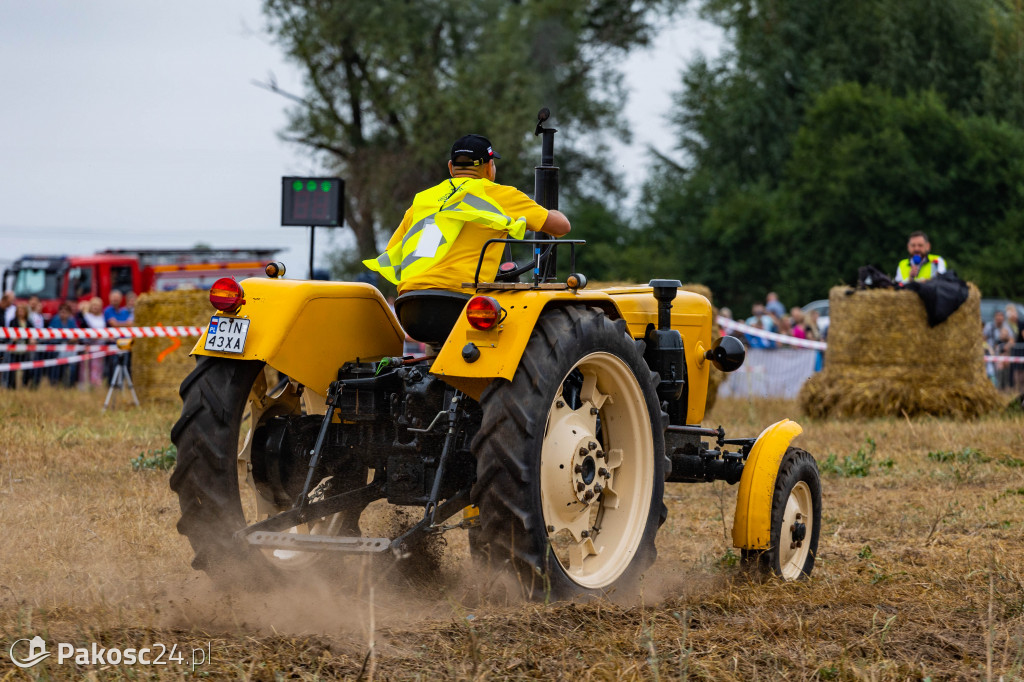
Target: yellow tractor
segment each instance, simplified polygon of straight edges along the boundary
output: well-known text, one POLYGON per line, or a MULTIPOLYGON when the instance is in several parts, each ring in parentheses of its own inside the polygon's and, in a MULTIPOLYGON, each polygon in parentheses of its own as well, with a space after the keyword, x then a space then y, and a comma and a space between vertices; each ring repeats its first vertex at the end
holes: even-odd
MULTIPOLYGON (((747 563, 788 580, 809 576, 815 562, 821 519, 820 479, 814 457, 789 445, 802 429, 789 419, 769 426, 757 437, 727 439, 721 429, 702 428, 710 368, 733 371, 744 361, 743 343, 732 337, 712 338, 712 307, 705 297, 679 290, 678 280, 653 280, 650 285, 588 291, 585 276, 574 271, 577 240, 526 240, 533 257, 500 269, 497 281, 466 283, 466 292, 418 291, 398 296, 393 311, 379 291, 369 284, 284 280, 282 264, 268 265, 268 278, 218 281, 210 292, 216 314, 193 350, 198 365, 182 384, 183 413, 171 432, 179 457, 171 482, 183 512, 177 526, 195 550, 193 565, 226 586, 240 575, 276 581, 309 569, 323 557, 342 554, 379 554, 403 560, 433 534, 468 528, 471 552, 478 558, 519 573, 527 595, 560 599, 631 590, 656 558, 656 533, 666 519, 664 484, 722 480, 739 485, 732 538, 747 563), (362 537, 358 519, 367 505, 376 500, 424 509, 422 519, 397 537, 362 537), (426 344, 426 356, 403 356, 406 334, 426 344), (559 278, 555 255, 569 247, 569 275, 559 278)), ((553 165, 553 129, 542 127, 543 153, 537 172, 537 202, 556 208, 557 172, 553 165)), ((507 240, 495 239, 483 248, 506 248, 507 240)))

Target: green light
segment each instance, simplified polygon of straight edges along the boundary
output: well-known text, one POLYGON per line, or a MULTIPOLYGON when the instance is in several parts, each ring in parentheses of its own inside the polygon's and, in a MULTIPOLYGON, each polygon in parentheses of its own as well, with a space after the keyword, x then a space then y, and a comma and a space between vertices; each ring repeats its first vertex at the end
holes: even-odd
POLYGON ((300 181, 297 181, 293 182, 293 190, 296 191, 302 191, 303 187, 303 183, 300 181))
POLYGON ((306 185, 306 189, 309 191, 315 191, 316 189, 316 182, 314 181, 308 181, 306 185))
POLYGON ((331 189, 331 183, 327 181, 321 183, 321 188, 323 192, 329 192, 331 189))

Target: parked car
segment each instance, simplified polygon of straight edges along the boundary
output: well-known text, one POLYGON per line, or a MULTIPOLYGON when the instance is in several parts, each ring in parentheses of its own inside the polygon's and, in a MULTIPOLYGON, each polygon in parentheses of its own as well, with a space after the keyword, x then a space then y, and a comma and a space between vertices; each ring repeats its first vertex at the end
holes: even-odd
POLYGON ((1007 299, 997 298, 982 298, 980 302, 981 308, 981 318, 983 323, 988 323, 992 320, 996 311, 1001 310, 1005 311, 1006 307, 1011 304, 1015 306, 1017 310, 1019 320, 1024 322, 1024 304, 1007 299))
POLYGON ((829 299, 821 299, 810 302, 802 307, 805 316, 812 311, 817 311, 819 316, 818 319, 818 327, 820 332, 824 335, 829 325, 830 319, 829 310, 830 312, 829 299))

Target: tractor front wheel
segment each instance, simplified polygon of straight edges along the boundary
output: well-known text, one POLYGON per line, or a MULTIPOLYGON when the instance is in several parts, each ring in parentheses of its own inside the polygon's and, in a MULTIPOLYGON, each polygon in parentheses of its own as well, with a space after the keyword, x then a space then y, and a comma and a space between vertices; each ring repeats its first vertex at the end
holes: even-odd
POLYGON ((762 572, 788 580, 806 579, 810 574, 816 561, 821 521, 821 490, 820 475, 814 458, 807 452, 801 449, 789 447, 780 464, 773 492, 771 513, 770 548, 764 551, 744 550, 744 559, 751 563, 762 572))

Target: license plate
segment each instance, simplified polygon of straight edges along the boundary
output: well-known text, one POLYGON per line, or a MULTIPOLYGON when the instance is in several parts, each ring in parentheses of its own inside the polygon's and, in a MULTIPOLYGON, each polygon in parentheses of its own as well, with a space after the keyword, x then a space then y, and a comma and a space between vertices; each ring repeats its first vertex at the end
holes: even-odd
POLYGON ((205 344, 205 350, 227 353, 243 353, 250 319, 222 316, 212 316, 205 344))

